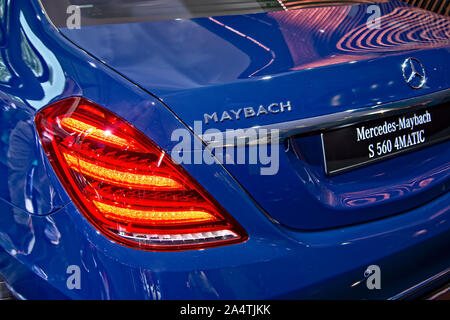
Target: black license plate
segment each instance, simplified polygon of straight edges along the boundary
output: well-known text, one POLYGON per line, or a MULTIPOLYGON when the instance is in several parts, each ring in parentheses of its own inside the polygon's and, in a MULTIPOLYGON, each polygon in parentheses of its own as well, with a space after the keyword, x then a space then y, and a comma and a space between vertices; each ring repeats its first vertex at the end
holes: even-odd
POLYGON ((402 153, 425 147, 445 140, 450 137, 450 102, 392 116, 376 119, 326 131, 322 135, 326 173, 330 175, 336 174, 368 164, 391 158, 402 153))

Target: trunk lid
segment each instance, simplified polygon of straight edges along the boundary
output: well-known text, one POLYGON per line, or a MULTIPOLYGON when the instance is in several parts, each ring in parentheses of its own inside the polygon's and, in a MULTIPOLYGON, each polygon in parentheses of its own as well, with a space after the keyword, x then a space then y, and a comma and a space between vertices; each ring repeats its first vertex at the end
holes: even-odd
MULTIPOLYGON (((434 104, 446 102, 450 85, 450 23, 447 17, 409 6, 399 1, 377 4, 381 16, 373 21, 375 9, 365 5, 336 6, 240 15, 132 23, 94 25, 75 29, 60 28, 61 32, 79 46, 159 98, 188 126, 193 127, 198 120, 203 131, 214 128, 220 131, 264 126, 281 127, 302 119, 314 119, 321 116, 370 108, 424 96, 420 103, 434 104), (406 83, 402 73, 402 65, 408 57, 417 58, 425 68, 427 81, 421 89, 413 89, 406 83), (443 91, 440 95, 427 95, 443 91)), ((223 164, 242 186, 271 217, 283 224, 296 229, 313 230, 329 228, 362 222, 402 212, 425 203, 447 191, 449 186, 449 141, 375 164, 330 177, 324 173, 323 152, 319 131, 307 135, 284 137, 274 151, 279 152, 278 170, 276 175, 260 175, 262 164, 223 164)))

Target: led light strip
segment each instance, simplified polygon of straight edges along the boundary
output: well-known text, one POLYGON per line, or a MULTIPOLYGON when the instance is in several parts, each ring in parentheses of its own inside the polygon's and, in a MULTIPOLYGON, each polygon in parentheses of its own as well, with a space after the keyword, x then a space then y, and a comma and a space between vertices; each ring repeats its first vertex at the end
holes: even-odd
POLYGON ((170 224, 202 223, 203 222, 214 222, 218 219, 213 215, 207 212, 199 210, 188 210, 168 211, 154 210, 140 210, 123 207, 119 207, 94 200, 93 203, 97 208, 106 218, 111 219, 129 222, 154 223, 159 225, 170 224))
POLYGON ((109 230, 121 237, 127 239, 140 243, 148 245, 186 245, 200 243, 205 243, 236 239, 239 237, 236 233, 230 230, 222 230, 207 232, 198 233, 178 234, 141 234, 137 233, 117 232, 114 230, 109 230))
POLYGON ((63 155, 67 163, 71 169, 99 180, 123 187, 134 187, 146 189, 152 189, 156 187, 174 190, 185 189, 181 184, 172 178, 153 175, 138 174, 106 168, 67 153, 63 152, 63 155))
POLYGON ((64 118, 60 121, 60 125, 65 129, 69 131, 73 131, 87 136, 98 141, 113 145, 117 147, 137 151, 141 149, 129 141, 114 134, 110 131, 101 129, 94 126, 73 118, 64 118))

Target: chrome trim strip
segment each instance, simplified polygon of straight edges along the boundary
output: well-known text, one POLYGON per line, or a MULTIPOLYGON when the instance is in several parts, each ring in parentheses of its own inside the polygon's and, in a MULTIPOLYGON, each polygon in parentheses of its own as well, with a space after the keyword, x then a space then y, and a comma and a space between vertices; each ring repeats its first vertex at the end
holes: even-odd
POLYGON ((323 162, 324 168, 326 173, 328 173, 327 163, 326 159, 325 148, 324 143, 323 134, 322 132, 320 136, 321 138, 321 145, 323 158, 323 162))
POLYGON ((270 133, 271 128, 279 130, 279 138, 275 140, 266 138, 260 139, 257 134, 256 137, 251 135, 245 134, 238 136, 232 143, 226 142, 226 131, 219 134, 223 137, 217 142, 217 134, 208 135, 208 134, 200 136, 200 137, 210 149, 222 147, 238 147, 259 144, 278 144, 288 138, 297 135, 334 128, 347 126, 359 122, 371 120, 380 116, 389 116, 427 106, 431 106, 440 103, 450 101, 450 88, 437 92, 412 98, 384 104, 377 105, 365 108, 355 109, 315 117, 296 120, 263 126, 256 126, 240 130, 246 131, 250 129, 260 130, 265 128, 270 133))
POLYGON ((427 285, 448 275, 450 275, 450 268, 448 268, 443 271, 419 283, 408 289, 407 289, 400 293, 388 299, 389 300, 396 300, 404 298, 419 291, 421 289, 427 285))

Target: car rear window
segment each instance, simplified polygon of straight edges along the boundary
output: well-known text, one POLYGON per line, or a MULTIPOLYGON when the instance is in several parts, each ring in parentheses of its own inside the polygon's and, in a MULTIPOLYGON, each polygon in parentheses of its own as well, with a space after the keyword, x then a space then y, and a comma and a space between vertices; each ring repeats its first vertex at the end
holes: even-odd
POLYGON ((80 26, 117 23, 124 23, 144 21, 183 19, 202 17, 257 13, 281 10, 293 10, 305 7, 327 6, 334 5, 347 5, 361 3, 387 2, 389 0, 345 0, 341 1, 323 0, 229 0, 40 0, 44 9, 51 20, 57 27, 69 27, 78 21, 80 26), (75 20, 74 14, 78 14, 80 18, 75 20))

